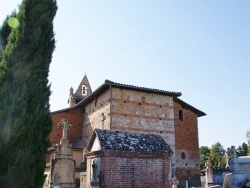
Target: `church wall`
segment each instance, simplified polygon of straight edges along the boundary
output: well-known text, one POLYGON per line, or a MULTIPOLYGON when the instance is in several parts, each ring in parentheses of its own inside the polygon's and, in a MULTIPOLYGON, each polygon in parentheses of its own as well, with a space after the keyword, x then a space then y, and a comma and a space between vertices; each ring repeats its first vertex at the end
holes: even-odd
POLYGON ((79 108, 75 109, 69 109, 68 111, 64 111, 55 113, 52 113, 53 128, 49 136, 50 141, 52 145, 55 144, 59 143, 62 137, 63 130, 60 128, 58 128, 58 124, 60 121, 60 119, 64 118, 68 119, 69 124, 71 124, 71 128, 68 129, 67 134, 68 140, 73 140, 77 138, 81 138, 82 134, 82 129, 83 125, 82 123, 83 119, 82 110, 79 108))
MULTIPOLYGON (((112 129, 124 131, 141 132, 161 135, 171 148, 175 151, 175 139, 174 120, 173 97, 169 96, 155 94, 123 89, 117 88, 112 88, 112 94, 113 95, 111 112, 112 116, 111 130, 112 129)), ((174 154, 173 159, 174 161, 174 154)))
POLYGON ((101 129, 102 127, 105 129, 110 129, 110 90, 106 90, 106 91, 102 93, 94 99, 87 104, 86 104, 85 108, 84 121, 84 128, 82 133, 83 137, 89 139, 92 134, 94 129, 97 128, 101 129))
POLYGON ((79 168, 81 165, 83 159, 82 158, 82 150, 74 150, 76 149, 72 150, 72 156, 75 161, 76 167, 77 168, 79 168))
POLYGON ((177 178, 185 180, 189 179, 188 178, 188 173, 190 174, 190 178, 199 180, 200 176, 199 150, 198 135, 198 128, 197 115, 193 112, 188 109, 183 108, 179 103, 175 102, 174 104, 175 122, 175 128, 176 132, 175 136, 176 146, 176 172, 177 178), (180 110, 182 111, 182 121, 179 116, 180 110))

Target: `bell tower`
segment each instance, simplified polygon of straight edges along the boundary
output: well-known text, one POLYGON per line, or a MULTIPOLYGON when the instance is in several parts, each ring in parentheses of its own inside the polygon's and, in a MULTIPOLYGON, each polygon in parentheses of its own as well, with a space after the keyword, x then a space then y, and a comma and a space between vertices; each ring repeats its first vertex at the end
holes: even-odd
POLYGON ((85 74, 77 89, 75 93, 74 92, 73 88, 71 86, 70 91, 70 93, 68 102, 70 107, 73 107, 74 106, 82 100, 92 93, 92 90, 87 77, 86 74, 85 74))

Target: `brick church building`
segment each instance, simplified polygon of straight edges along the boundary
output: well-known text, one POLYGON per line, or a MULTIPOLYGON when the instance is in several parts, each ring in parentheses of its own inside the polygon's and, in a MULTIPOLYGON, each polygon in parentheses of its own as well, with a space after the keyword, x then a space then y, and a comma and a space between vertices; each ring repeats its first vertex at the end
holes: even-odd
MULTIPOLYGON (((89 148, 96 129, 101 130, 120 131, 127 135, 131 133, 142 134, 150 134, 160 136, 167 144, 171 149, 171 160, 169 157, 169 165, 170 171, 166 172, 168 177, 176 176, 179 181, 179 187, 185 187, 186 180, 190 180, 193 186, 198 185, 200 180, 199 146, 198 135, 198 118, 207 114, 201 111, 180 99, 181 93, 141 87, 118 83, 107 80, 94 91, 92 92, 87 76, 85 75, 79 85, 75 92, 71 87, 68 102, 70 107, 58 111, 52 112, 53 125, 53 129, 49 137, 52 145, 47 154, 47 169, 50 169, 50 161, 62 136, 62 130, 58 128, 58 124, 62 118, 67 118, 72 127, 68 131, 68 139, 71 144, 72 152, 76 167, 76 187, 82 187, 91 186, 87 183, 88 171, 87 158, 91 156, 89 148)), ((148 157, 155 158, 151 153, 148 157)), ((154 168, 154 162, 149 168, 154 168)))

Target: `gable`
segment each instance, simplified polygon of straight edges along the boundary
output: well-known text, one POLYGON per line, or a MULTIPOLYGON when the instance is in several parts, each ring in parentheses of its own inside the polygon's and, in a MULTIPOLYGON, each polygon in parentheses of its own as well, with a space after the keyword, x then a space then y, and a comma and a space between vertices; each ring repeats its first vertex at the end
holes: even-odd
POLYGON ((100 143, 97 136, 96 138, 95 136, 95 139, 92 146, 90 151, 100 151, 102 149, 100 143))
POLYGON ((83 78, 76 91, 74 94, 74 95, 79 97, 83 97, 87 96, 92 93, 91 87, 88 80, 87 76, 85 75, 83 78))

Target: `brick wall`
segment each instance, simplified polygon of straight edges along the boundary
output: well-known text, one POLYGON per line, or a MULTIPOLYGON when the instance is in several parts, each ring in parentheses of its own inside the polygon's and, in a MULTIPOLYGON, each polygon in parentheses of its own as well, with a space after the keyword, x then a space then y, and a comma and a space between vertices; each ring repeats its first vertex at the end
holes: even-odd
POLYGON ((176 173, 178 178, 183 180, 188 178, 188 169, 189 171, 191 180, 192 179, 199 179, 200 170, 199 159, 199 148, 198 137, 197 116, 195 113, 188 109, 183 108, 179 103, 175 102, 174 104, 175 124, 175 130, 176 152, 176 173), (180 109, 182 112, 182 121, 179 117, 180 109))
POLYGON ((62 132, 64 131, 60 128, 58 128, 58 123, 59 123, 61 118, 65 118, 69 120, 67 121, 72 125, 70 129, 68 129, 67 136, 68 136, 68 140, 73 140, 77 138, 81 138, 82 134, 83 122, 83 117, 82 110, 79 108, 75 109, 71 109, 67 111, 64 111, 52 113, 53 127, 49 137, 50 140, 52 145, 55 144, 59 143, 62 137, 62 132))
MULTIPOLYGON (((171 187, 170 155, 166 154, 145 154, 134 152, 136 153, 131 153, 112 151, 108 152, 104 150, 104 156, 100 157, 101 168, 103 180, 102 187, 123 188, 134 187, 138 188, 153 187, 163 187, 167 188, 171 187)), ((91 168, 90 160, 88 160, 87 169, 88 173, 91 168)), ((90 173, 87 174, 87 180, 88 178, 87 186, 91 185, 90 184, 90 173)), ((95 156, 89 156, 88 158, 97 157, 95 156)))

